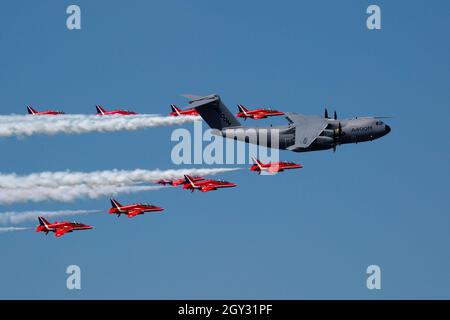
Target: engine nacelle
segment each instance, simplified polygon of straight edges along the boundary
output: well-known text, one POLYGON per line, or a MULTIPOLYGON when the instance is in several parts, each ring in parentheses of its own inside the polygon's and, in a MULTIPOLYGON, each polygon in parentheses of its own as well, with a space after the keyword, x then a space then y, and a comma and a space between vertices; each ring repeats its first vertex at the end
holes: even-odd
POLYGON ((318 136, 315 141, 317 144, 324 145, 333 145, 334 143, 334 139, 330 137, 326 136, 318 136))

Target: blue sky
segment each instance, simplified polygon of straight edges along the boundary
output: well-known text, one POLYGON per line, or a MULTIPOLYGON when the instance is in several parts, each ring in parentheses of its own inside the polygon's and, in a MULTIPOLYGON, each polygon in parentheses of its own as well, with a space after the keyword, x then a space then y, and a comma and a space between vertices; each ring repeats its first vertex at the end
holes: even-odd
MULTIPOLYGON (((73 203, 42 202, 0 206, 0 211, 84 209, 104 209, 102 214, 79 217, 84 222, 94 225, 94 230, 58 238, 30 232, 0 233, 0 298, 122 299, 269 298, 279 299, 342 298, 383 299, 402 298, 450 298, 449 161, 448 117, 450 109, 450 44, 448 40, 450 3, 435 1, 225 1, 3 1, 0 17, 0 109, 2 114, 23 113, 27 104, 62 109, 70 113, 93 113, 95 104, 126 107, 142 113, 169 113, 169 103, 185 104, 181 93, 207 94, 217 92, 234 112, 237 104, 262 105, 305 114, 322 114, 324 106, 338 110, 338 116, 390 115, 391 134, 377 141, 339 147, 336 153, 328 151, 300 154, 281 152, 281 158, 305 164, 304 169, 271 177, 258 176, 245 171, 221 175, 238 184, 238 188, 202 194, 175 189, 119 196, 123 202, 151 201, 166 208, 165 214, 116 219, 106 214, 109 199, 83 200, 73 203), (366 27, 366 7, 375 2, 382 9, 382 30, 370 32, 366 27), (65 270, 70 263, 82 267, 82 290, 67 291, 65 270), (66 6, 77 3, 82 9, 82 30, 66 30, 66 6), (382 290, 366 289, 366 267, 374 263, 382 267, 382 290)), ((0 172, 26 174, 40 171, 172 168, 170 135, 174 126, 131 132, 97 134, 0 138, 0 172)))

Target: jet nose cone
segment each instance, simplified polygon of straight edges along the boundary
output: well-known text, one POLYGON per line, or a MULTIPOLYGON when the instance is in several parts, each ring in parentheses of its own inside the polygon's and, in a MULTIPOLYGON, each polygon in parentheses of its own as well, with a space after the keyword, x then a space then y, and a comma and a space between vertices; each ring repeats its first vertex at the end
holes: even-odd
POLYGON ((391 132, 391 130, 390 126, 386 125, 385 126, 385 134, 387 134, 391 132))

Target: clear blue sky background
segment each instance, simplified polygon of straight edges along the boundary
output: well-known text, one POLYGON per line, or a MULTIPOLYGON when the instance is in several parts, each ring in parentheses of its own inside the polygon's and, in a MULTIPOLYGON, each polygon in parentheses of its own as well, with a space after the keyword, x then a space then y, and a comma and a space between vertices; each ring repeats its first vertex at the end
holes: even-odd
MULTIPOLYGON (((450 298, 449 167, 450 161, 448 123, 450 100, 450 5, 448 1, 149 1, 96 1, 2 1, 0 17, 0 109, 2 114, 25 113, 25 104, 61 109, 71 113, 94 113, 94 104, 125 106, 142 113, 169 113, 169 103, 185 104, 179 93, 218 94, 234 112, 238 103, 267 106, 305 114, 322 114, 324 106, 338 110, 339 116, 390 115, 391 134, 374 142, 343 146, 337 150, 302 154, 282 152, 281 158, 304 163, 304 169, 267 178, 244 171, 222 175, 240 187, 203 194, 174 189, 119 196, 123 202, 151 201, 166 208, 164 214, 118 219, 107 214, 108 198, 66 204, 50 202, 0 206, 0 211, 23 210, 103 209, 103 213, 78 218, 95 226, 95 230, 56 238, 30 232, 0 234, 0 298, 125 298, 277 298, 290 299, 317 298, 450 298), (382 31, 369 31, 366 27, 366 7, 373 2, 382 7, 382 31), (66 7, 74 2, 82 7, 82 31, 66 30, 66 7), (67 291, 65 268, 72 263, 82 268, 82 291, 67 291), (382 268, 382 290, 366 289, 366 268, 373 263, 382 268)), ((172 126, 133 132, 0 139, 0 172, 26 174, 39 171, 173 168, 170 158, 172 126)))

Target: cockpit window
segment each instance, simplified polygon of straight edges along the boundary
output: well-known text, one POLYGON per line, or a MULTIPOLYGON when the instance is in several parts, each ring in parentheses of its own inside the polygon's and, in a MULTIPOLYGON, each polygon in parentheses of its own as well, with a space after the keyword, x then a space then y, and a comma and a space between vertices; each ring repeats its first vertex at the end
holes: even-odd
POLYGON ((382 121, 378 121, 377 120, 376 125, 381 125, 384 123, 382 121))

